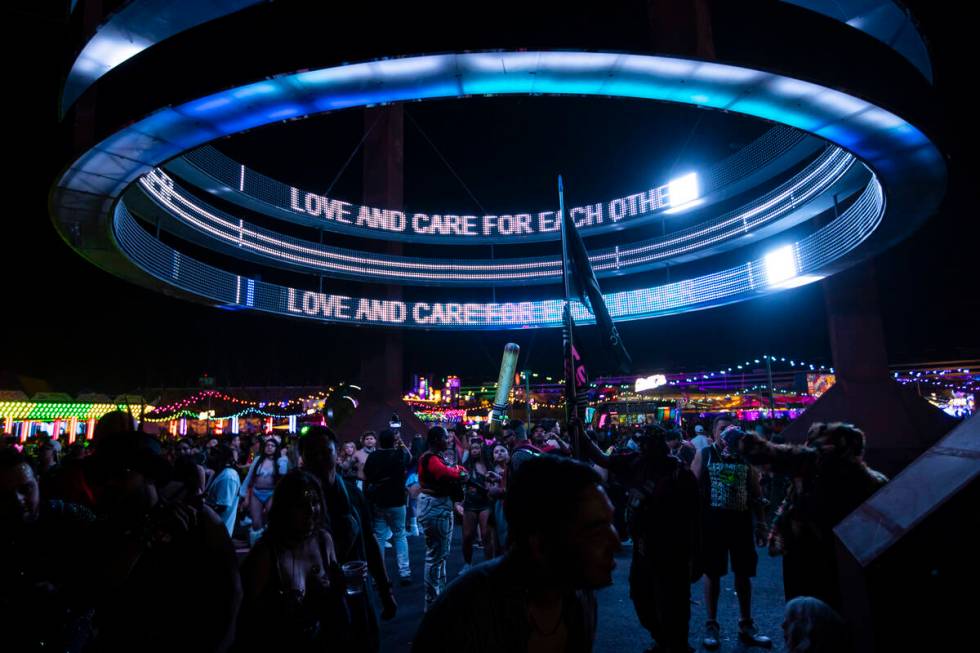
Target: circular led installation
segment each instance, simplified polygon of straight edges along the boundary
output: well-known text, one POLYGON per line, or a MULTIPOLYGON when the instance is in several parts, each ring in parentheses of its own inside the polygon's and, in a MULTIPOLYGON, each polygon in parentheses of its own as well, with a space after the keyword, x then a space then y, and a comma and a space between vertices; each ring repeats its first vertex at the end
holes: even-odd
MULTIPOLYGON (((206 142, 266 124, 347 108, 410 100, 504 94, 549 94, 640 98, 695 105, 751 115, 809 132, 848 151, 872 172, 859 199, 840 216, 790 246, 784 242, 769 256, 678 283, 609 294, 610 313, 620 319, 654 316, 735 301, 819 278, 893 243, 917 227, 939 203, 946 172, 938 151, 923 133, 898 116, 864 100, 819 85, 758 70, 676 58, 621 53, 544 51, 448 54, 390 59, 283 75, 165 108, 125 127, 86 152, 62 175, 52 196, 52 210, 64 238, 92 261, 122 276, 159 288, 162 282, 207 302, 325 320, 438 328, 490 328, 558 325, 560 300, 552 299, 511 305, 435 303, 396 304, 276 286, 224 272, 181 254, 148 235, 119 200, 128 187, 155 167, 206 142)), ((579 306, 577 319, 588 321, 579 306)))

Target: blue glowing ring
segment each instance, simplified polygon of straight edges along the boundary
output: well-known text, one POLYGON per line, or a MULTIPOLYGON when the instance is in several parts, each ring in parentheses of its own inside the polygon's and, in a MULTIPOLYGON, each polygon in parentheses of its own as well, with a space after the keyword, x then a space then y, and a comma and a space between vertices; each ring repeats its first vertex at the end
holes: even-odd
POLYGON ((548 51, 544 52, 499 52, 429 55, 377 61, 290 74, 219 92, 178 106, 163 108, 106 138, 76 160, 59 179, 51 198, 52 215, 65 240, 91 261, 120 275, 158 288, 158 282, 130 260, 112 226, 113 208, 128 186, 161 163, 212 140, 271 123, 335 110, 389 102, 495 94, 543 94, 630 97, 689 104, 746 114, 801 129, 845 148, 871 169, 887 200, 888 214, 874 222, 876 228, 862 233, 860 249, 845 248, 823 263, 830 272, 892 244, 915 229, 937 206, 945 186, 945 166, 937 148, 919 129, 885 109, 858 98, 816 84, 771 73, 710 62, 635 54, 548 51))

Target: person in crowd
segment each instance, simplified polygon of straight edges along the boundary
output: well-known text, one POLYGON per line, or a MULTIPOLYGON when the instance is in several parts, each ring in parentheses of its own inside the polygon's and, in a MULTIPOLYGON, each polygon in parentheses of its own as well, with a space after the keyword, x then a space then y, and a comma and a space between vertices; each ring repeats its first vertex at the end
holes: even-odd
POLYGON ((177 443, 175 449, 175 454, 176 458, 184 456, 190 456, 194 454, 195 445, 192 438, 182 438, 177 443))
POLYGON ((469 477, 463 467, 447 463, 443 457, 451 445, 451 438, 446 429, 440 426, 434 426, 429 431, 427 439, 429 450, 419 458, 419 475, 421 490, 418 500, 418 521, 425 538, 426 550, 424 573, 425 597, 425 609, 429 610, 446 586, 446 566, 452 538, 454 503, 463 500, 462 484, 469 477))
POLYGON ((163 440, 160 445, 162 456, 168 464, 172 466, 175 462, 177 458, 177 442, 163 440))
MULTIPOLYGON (((699 493, 697 480, 682 462, 670 454, 666 439, 670 434, 654 424, 647 427, 639 442, 641 451, 607 455, 580 429, 580 442, 587 457, 611 472, 629 491, 627 524, 633 544, 633 555, 630 573, 630 595, 641 624, 648 630, 656 643, 652 650, 665 653, 687 653, 690 615, 690 584, 701 576, 699 493)), ((576 422, 572 425, 581 429, 581 424, 576 422)))
POLYGON ((454 460, 461 465, 465 463, 469 456, 469 449, 468 444, 471 437, 480 437, 479 434, 472 431, 462 422, 457 422, 450 427, 446 426, 448 432, 452 439, 449 455, 454 456, 454 460))
POLYGON ((263 444, 265 436, 258 434, 253 431, 248 434, 249 439, 248 460, 249 464, 262 454, 263 444))
MULTIPOLYGON (((610 475, 607 469, 599 465, 593 466, 604 480, 604 488, 614 507, 614 524, 623 544, 628 545, 632 544, 629 534, 627 519, 628 491, 616 474, 610 475)), ((630 441, 630 437, 625 430, 619 429, 617 425, 613 430, 613 439, 604 452, 609 455, 633 452, 633 449, 626 446, 626 442, 630 441)))
POLYGON ((719 416, 713 424, 714 442, 696 453, 691 469, 700 483, 703 502, 703 554, 705 601, 708 616, 703 644, 710 651, 720 647, 720 626, 717 620, 717 609, 721 591, 720 579, 728 573, 730 557, 740 615, 738 627, 739 639, 745 644, 769 648, 772 644, 770 637, 759 634, 751 615, 751 578, 755 577, 758 558, 756 547, 765 545, 767 532, 758 472, 739 454, 738 441, 746 435, 728 417, 719 416))
POLYGON ((145 433, 123 432, 104 435, 95 453, 99 521, 94 562, 98 583, 91 588, 99 594, 95 614, 96 638, 93 649, 100 652, 133 651, 165 652, 182 651, 227 651, 232 642, 242 593, 238 567, 231 541, 218 516, 202 502, 168 501, 159 495, 158 486, 171 472, 159 453, 159 443, 145 433), (185 605, 189 595, 208 608, 208 618, 197 621, 192 628, 178 628, 166 617, 176 606, 185 605))
POLYGON ((746 437, 740 443, 742 453, 750 463, 770 465, 773 471, 786 474, 794 479, 787 496, 777 511, 769 539, 771 555, 783 555, 783 575, 786 600, 805 595, 816 597, 838 610, 842 610, 833 527, 889 481, 883 474, 869 468, 863 461, 865 434, 853 425, 844 423, 814 423, 809 429, 805 446, 775 445, 755 436, 746 437))
POLYGON ((422 534, 418 526, 417 511, 418 510, 417 503, 418 497, 421 493, 421 486, 419 479, 416 463, 411 466, 406 479, 406 489, 408 496, 406 507, 406 532, 408 536, 416 537, 422 534))
POLYGON ((360 438, 360 446, 354 455, 354 465, 358 482, 358 488, 363 489, 364 473, 363 468, 369 455, 375 451, 377 444, 377 434, 373 431, 365 431, 360 438))
POLYGON ((240 494, 248 503, 250 521, 249 544, 254 545, 260 535, 265 525, 266 516, 270 508, 274 490, 279 478, 285 475, 288 471, 288 463, 286 459, 279 457, 279 443, 271 436, 266 438, 262 445, 261 453, 255 458, 241 486, 240 494))
POLYGON ((548 437, 546 430, 544 425, 539 423, 534 425, 531 429, 528 439, 531 443, 533 445, 539 448, 543 447, 548 437))
POLYGON ((343 479, 356 483, 357 475, 357 463, 355 456, 357 449, 356 443, 352 441, 344 442, 338 454, 338 469, 343 479))
POLYGON ((411 462, 411 454, 390 428, 380 431, 378 439, 379 448, 368 456, 363 469, 365 479, 364 494, 371 505, 373 516, 373 531, 383 552, 384 544, 389 533, 392 537, 401 585, 410 585, 411 577, 407 537, 405 529, 406 519, 405 515, 407 498, 406 481, 408 467, 411 462))
POLYGON ((507 537, 507 526, 504 511, 504 498, 506 494, 506 484, 510 459, 510 454, 507 447, 498 443, 492 449, 493 463, 492 467, 488 472, 488 494, 492 502, 491 509, 491 535, 493 543, 493 552, 494 556, 502 555, 506 549, 507 537))
POLYGON ((206 501, 219 517, 224 525, 230 537, 233 535, 237 519, 240 494, 241 480, 235 465, 234 450, 226 444, 220 444, 213 450, 209 460, 214 472, 212 480, 206 491, 206 501))
POLYGON ((812 597, 801 596, 791 600, 786 604, 782 625, 785 641, 784 653, 850 653, 852 647, 846 623, 834 609, 819 599, 812 597))
POLYGON ((694 436, 691 440, 691 443, 698 451, 710 445, 711 441, 707 436, 705 432, 704 426, 700 424, 696 424, 694 427, 694 436))
POLYGON ((412 455, 412 459, 413 465, 417 463, 419 458, 427 451, 426 436, 420 433, 413 434, 409 448, 412 455))
POLYGON ((557 455, 570 456, 572 452, 570 445, 561 436, 559 426, 556 424, 550 431, 546 432, 544 442, 538 447, 542 453, 548 453, 557 455))
POLYGON ((37 448, 36 461, 37 477, 43 499, 47 500, 61 497, 58 493, 62 471, 62 466, 59 462, 57 453, 50 438, 46 438, 41 440, 37 448))
POLYGON ((490 535, 491 500, 489 495, 490 471, 484 459, 483 441, 479 438, 473 438, 469 447, 469 455, 464 466, 467 471, 468 477, 464 486, 463 515, 463 539, 462 544, 464 565, 459 574, 467 573, 472 564, 474 543, 477 537, 478 529, 483 544, 485 560, 493 558, 493 545, 490 535))
POLYGON ((620 541, 612 524, 612 507, 593 468, 570 459, 547 455, 528 460, 509 479, 505 508, 510 529, 510 549, 502 556, 477 566, 454 582, 427 611, 414 638, 412 652, 436 653, 462 650, 475 653, 498 653, 502 651, 587 652, 593 649, 597 616, 595 590, 610 584, 620 541))
POLYGON ((517 438, 516 431, 508 424, 502 428, 496 442, 498 444, 502 444, 507 447, 508 451, 512 450, 517 443, 517 438))
POLYGON ((86 575, 92 570, 79 566, 62 548, 70 543, 83 558, 91 555, 91 532, 95 519, 94 514, 83 506, 59 500, 42 500, 37 478, 27 458, 10 446, 0 450, 0 585, 0 628, 4 649, 14 651, 81 651, 89 641, 93 632, 91 627, 92 603, 86 575))
POLYGON ((243 562, 241 572, 244 595, 238 630, 237 649, 243 651, 306 651, 345 650, 350 643, 346 638, 351 634, 350 619, 344 597, 344 582, 331 535, 327 529, 323 511, 324 501, 319 482, 310 473, 294 469, 282 478, 275 489, 273 505, 269 512, 267 529, 243 562))
POLYGON ((680 430, 676 429, 671 429, 666 431, 665 440, 669 450, 668 454, 676 459, 689 469, 693 461, 696 451, 694 446, 683 440, 680 430))
MULTIPOLYGON (((508 446, 510 450, 510 465, 511 471, 516 471, 524 462, 538 456, 542 453, 540 449, 531 442, 524 434, 523 429, 516 429, 512 429, 513 437, 508 440, 508 446)), ((539 438, 543 437, 543 427, 540 427, 542 434, 539 438)), ((539 427, 536 426, 534 431, 538 431, 539 427)))
MULTIPOLYGON (((323 426, 306 426, 299 441, 304 470, 312 474, 320 483, 324 500, 324 514, 332 536, 338 562, 342 565, 354 562, 365 562, 381 601, 382 608, 381 617, 386 620, 393 619, 397 612, 397 605, 385 566, 381 547, 371 531, 373 520, 370 507, 362 492, 355 486, 345 482, 337 473, 337 439, 332 430, 323 426)), ((375 607, 376 599, 370 587, 366 587, 363 601, 351 607, 351 634, 347 650, 375 652, 380 648, 378 615, 375 607)))
POLYGON ((201 466, 197 462, 197 457, 193 454, 178 457, 175 461, 168 482, 160 485, 160 494, 168 500, 195 503, 199 502, 204 496, 207 476, 201 466))
POLYGON ((58 455, 54 445, 56 440, 46 439, 38 446, 37 462, 39 477, 51 476, 59 465, 58 455))
MULTIPOLYGON (((279 453, 279 461, 285 461, 285 464, 288 471, 296 468, 299 466, 299 458, 298 449, 294 442, 290 439, 283 442, 281 445, 279 453)), ((284 463, 279 462, 280 465, 284 463)))
POLYGON ((231 451, 233 465, 237 467, 242 464, 243 460, 242 448, 242 444, 240 435, 236 433, 232 433, 225 437, 225 445, 228 446, 231 451))
POLYGON ((74 442, 68 447, 65 462, 79 461, 85 458, 88 453, 86 446, 83 442, 74 442))

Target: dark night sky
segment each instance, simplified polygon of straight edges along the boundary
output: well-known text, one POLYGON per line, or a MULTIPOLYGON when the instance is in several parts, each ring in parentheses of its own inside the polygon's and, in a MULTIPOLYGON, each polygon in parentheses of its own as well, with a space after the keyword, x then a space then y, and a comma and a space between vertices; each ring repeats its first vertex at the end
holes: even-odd
MULTIPOLYGON (((337 327, 240 312, 231 313, 179 301, 127 284, 83 261, 60 240, 51 225, 46 206, 48 190, 64 162, 54 126, 65 51, 62 21, 25 1, 22 10, 6 10, 5 24, 22 36, 18 43, 6 42, 8 67, 7 210, 0 237, 3 254, 4 334, 0 348, 0 385, 9 387, 16 374, 46 379, 53 390, 119 392, 144 386, 190 385, 206 370, 222 385, 327 383, 356 375, 361 352, 375 344, 384 332, 365 328, 337 327)), ((412 106, 408 109, 484 205, 542 202, 553 194, 550 184, 557 166, 588 196, 614 196, 594 188, 633 188, 645 172, 678 166, 745 141, 748 130, 734 117, 698 116, 700 112, 669 107, 635 108, 627 102, 574 100, 554 120, 553 99, 499 100, 490 108, 459 102, 412 106), (654 147, 636 147, 638 128, 654 147), (598 121, 611 125, 604 130, 581 129, 598 121), (498 188, 507 186, 515 195, 502 195, 498 188)), ((907 2, 928 40, 947 121, 941 144, 949 158, 950 184, 941 211, 912 236, 875 260, 889 357, 893 363, 980 357, 974 228, 977 189, 966 127, 975 121, 962 93, 972 89, 958 75, 957 62, 970 60, 956 31, 959 19, 945 3, 907 2)), ((693 369, 725 365, 767 352, 831 363, 822 288, 816 284, 736 305, 683 315, 621 324, 621 332, 639 369, 693 369)), ((555 329, 491 333, 407 332, 405 370, 486 378, 495 376, 504 342, 517 341, 533 369, 554 373, 560 366, 559 332, 555 329)), ((282 151, 294 142, 292 178, 320 178, 325 188, 351 147, 300 147, 313 132, 329 143, 342 143, 350 117, 328 116, 303 127, 290 126, 272 139, 257 133, 252 143, 276 141, 282 151)), ((430 206, 464 207, 469 197, 406 120, 407 200, 430 206)), ((356 160, 333 194, 356 199, 360 163, 356 160)), ((265 148, 244 159, 253 167, 274 169, 278 154, 265 148)))

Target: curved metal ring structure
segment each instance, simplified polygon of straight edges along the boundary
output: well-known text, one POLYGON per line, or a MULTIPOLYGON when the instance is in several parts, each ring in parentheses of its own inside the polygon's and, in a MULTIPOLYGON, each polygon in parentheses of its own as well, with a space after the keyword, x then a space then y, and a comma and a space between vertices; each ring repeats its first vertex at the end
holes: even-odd
POLYGON ((532 312, 517 311, 518 319, 506 319, 489 305, 465 304, 445 320, 425 317, 425 308, 404 306, 405 315, 368 319, 362 308, 384 312, 385 302, 349 305, 354 299, 253 282, 194 261, 151 237, 134 220, 120 200, 134 182, 168 160, 212 140, 266 124, 342 109, 391 102, 481 95, 544 94, 640 98, 709 107, 758 117, 808 132, 849 152, 871 172, 870 181, 852 206, 833 221, 790 246, 783 244, 769 257, 665 286, 609 294, 611 314, 625 319, 657 315, 730 302, 819 278, 889 245, 915 229, 936 208, 945 183, 945 168, 937 148, 922 132, 892 112, 857 97, 819 85, 760 70, 680 58, 609 52, 540 51, 536 52, 484 52, 412 56, 293 73, 226 90, 157 111, 117 131, 77 159, 60 178, 52 197, 52 212, 60 231, 85 257, 119 275, 160 289, 170 287, 211 303, 237 305, 303 317, 420 327, 487 328, 558 325, 557 299, 526 303, 532 312), (105 230, 107 247, 76 236, 82 226, 105 230), (229 286, 236 277, 235 288, 253 288, 253 301, 243 301, 229 286), (188 269, 200 270, 200 278, 190 279, 188 269))

